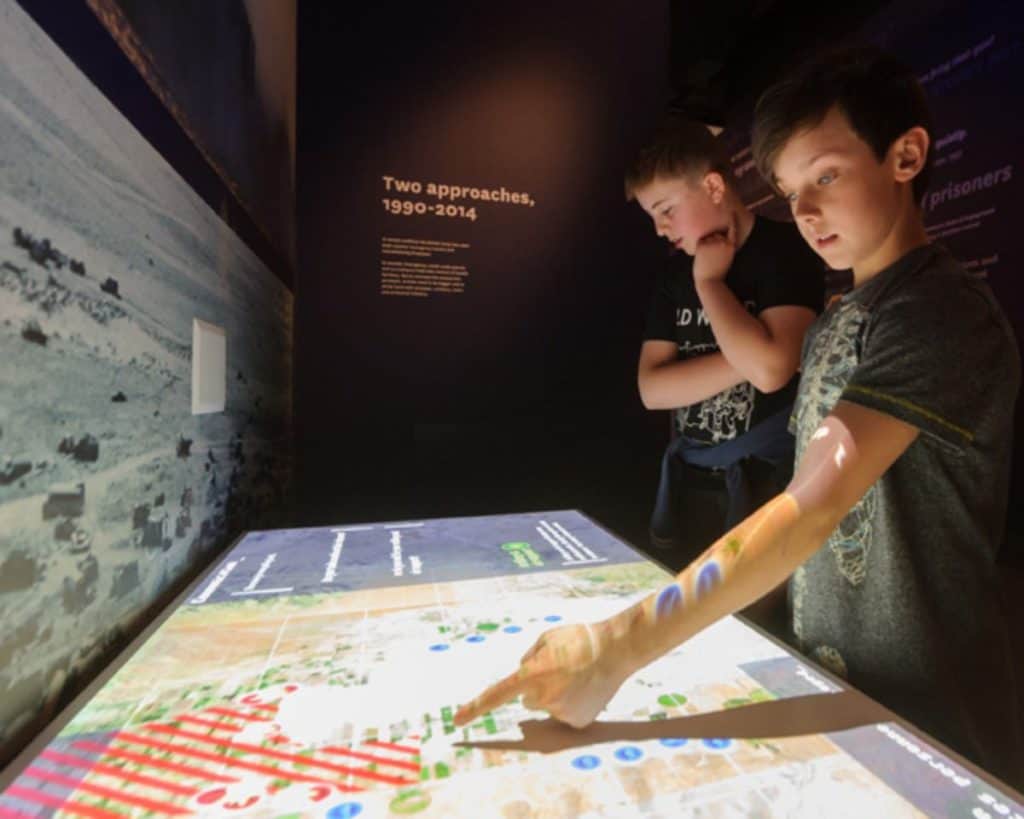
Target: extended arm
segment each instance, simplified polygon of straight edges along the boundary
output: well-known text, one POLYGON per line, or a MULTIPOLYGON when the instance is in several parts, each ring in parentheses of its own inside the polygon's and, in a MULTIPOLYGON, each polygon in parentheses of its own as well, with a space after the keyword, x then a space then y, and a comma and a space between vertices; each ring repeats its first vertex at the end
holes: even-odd
POLYGON ((841 401, 814 435, 788 488, 720 539, 677 577, 676 582, 604 623, 609 641, 633 672, 717 620, 749 604, 780 583, 814 553, 857 502, 916 438, 917 429, 882 413, 841 401))
POLYGON ((740 609, 781 583, 822 545, 832 531, 871 486, 916 438, 918 429, 882 413, 841 401, 814 435, 788 488, 722 537, 666 587, 607 620, 594 624, 567 626, 544 633, 522 659, 520 668, 458 711, 455 722, 462 724, 522 693, 525 706, 544 710, 578 728, 592 721, 628 676, 722 617, 740 609))
POLYGON ((638 386, 642 402, 647 409, 670 409, 691 405, 711 397, 746 380, 727 360, 721 352, 709 353, 685 360, 678 360, 676 342, 652 340, 643 343, 638 366, 638 386))

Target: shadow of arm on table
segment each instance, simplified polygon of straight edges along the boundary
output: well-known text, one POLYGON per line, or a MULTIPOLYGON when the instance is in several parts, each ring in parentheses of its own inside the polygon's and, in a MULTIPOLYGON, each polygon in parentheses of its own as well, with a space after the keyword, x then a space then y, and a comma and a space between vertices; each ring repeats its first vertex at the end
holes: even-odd
POLYGON ((709 713, 651 721, 596 722, 582 729, 575 729, 554 719, 524 721, 519 724, 524 736, 521 740, 458 742, 456 746, 492 750, 515 750, 547 753, 612 741, 638 741, 662 738, 709 738, 724 737, 742 739, 777 738, 834 732, 884 721, 889 718, 885 710, 862 694, 854 690, 825 694, 816 694, 757 703, 709 713))

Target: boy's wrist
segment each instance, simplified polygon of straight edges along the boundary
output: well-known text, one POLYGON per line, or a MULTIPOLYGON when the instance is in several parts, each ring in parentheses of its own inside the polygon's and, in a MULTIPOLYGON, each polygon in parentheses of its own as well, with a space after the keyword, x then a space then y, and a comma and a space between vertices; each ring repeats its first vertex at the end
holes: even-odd
POLYGON ((698 297, 701 293, 708 293, 720 287, 726 288, 728 287, 725 283, 725 275, 720 278, 694 278, 693 283, 696 288, 698 297))
POLYGON ((653 647, 654 637, 649 628, 646 601, 642 601, 599 623, 596 628, 602 661, 624 674, 623 679, 646 665, 658 656, 659 652, 653 647))

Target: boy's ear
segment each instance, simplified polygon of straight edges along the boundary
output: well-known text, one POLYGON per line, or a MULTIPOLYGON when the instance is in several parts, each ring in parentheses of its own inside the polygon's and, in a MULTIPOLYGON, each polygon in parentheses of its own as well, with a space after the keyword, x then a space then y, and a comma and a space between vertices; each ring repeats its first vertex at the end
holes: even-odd
POLYGON ((920 126, 914 126, 897 138, 890 150, 893 160, 893 169, 896 180, 900 182, 909 182, 921 172, 925 165, 930 145, 930 137, 926 129, 920 126))
POLYGON ((721 174, 716 171, 709 171, 705 175, 702 181, 702 186, 715 205, 721 204, 724 197, 726 188, 724 179, 721 174))

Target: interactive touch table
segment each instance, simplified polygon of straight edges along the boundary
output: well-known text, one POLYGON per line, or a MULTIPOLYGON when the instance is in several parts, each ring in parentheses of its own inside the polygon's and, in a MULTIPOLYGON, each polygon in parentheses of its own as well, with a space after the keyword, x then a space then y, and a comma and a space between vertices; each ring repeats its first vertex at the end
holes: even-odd
POLYGON ((460 730, 451 723, 455 707, 516 667, 519 656, 552 624, 605 618, 666 583, 667 573, 578 512, 553 512, 247 533, 0 777, 0 816, 122 817, 127 816, 390 817, 725 816, 889 817, 926 816, 1024 819, 1021 798, 737 618, 727 618, 630 678, 608 706, 594 732, 578 734, 567 728, 521 730, 523 720, 542 718, 513 703, 460 730), (839 727, 850 696, 868 703, 868 716, 851 729, 808 732, 786 707, 834 715, 839 727))

